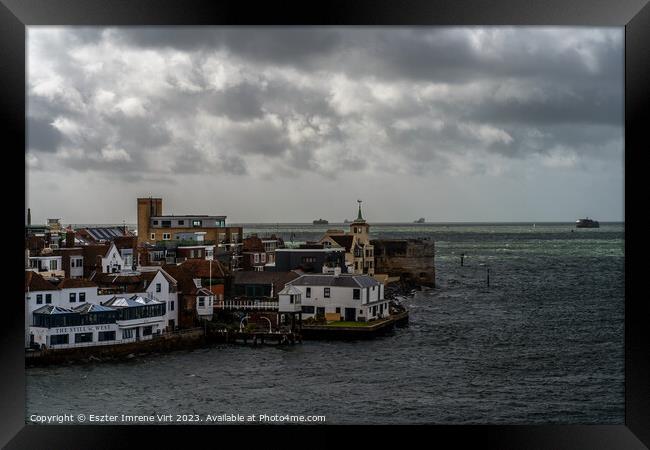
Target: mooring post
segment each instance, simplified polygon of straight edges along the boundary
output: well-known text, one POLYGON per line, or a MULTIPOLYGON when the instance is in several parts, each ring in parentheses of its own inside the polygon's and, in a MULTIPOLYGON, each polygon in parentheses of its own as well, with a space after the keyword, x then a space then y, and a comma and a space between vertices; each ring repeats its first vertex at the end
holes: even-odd
POLYGON ((460 256, 461 268, 464 264, 464 256, 465 256, 463 252, 460 256))
POLYGON ((487 270, 487 286, 489 289, 490 285, 490 268, 488 265, 487 270))

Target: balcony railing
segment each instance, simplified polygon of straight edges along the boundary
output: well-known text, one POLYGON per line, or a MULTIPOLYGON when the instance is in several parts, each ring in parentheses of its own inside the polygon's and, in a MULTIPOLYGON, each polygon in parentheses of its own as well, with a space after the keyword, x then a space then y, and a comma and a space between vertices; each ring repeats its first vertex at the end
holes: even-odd
POLYGON ((259 300, 230 299, 228 300, 216 300, 213 305, 214 309, 235 310, 279 310, 279 304, 277 301, 259 300))

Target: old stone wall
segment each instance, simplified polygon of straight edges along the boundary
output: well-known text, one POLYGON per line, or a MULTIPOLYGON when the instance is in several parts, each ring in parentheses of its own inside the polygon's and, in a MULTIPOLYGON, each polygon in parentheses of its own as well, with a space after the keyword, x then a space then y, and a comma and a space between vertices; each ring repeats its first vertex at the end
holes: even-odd
POLYGON ((435 248, 434 241, 429 239, 417 239, 389 240, 372 240, 375 251, 375 257, 376 273, 385 273, 391 276, 399 276, 402 282, 434 287, 435 283, 435 248))

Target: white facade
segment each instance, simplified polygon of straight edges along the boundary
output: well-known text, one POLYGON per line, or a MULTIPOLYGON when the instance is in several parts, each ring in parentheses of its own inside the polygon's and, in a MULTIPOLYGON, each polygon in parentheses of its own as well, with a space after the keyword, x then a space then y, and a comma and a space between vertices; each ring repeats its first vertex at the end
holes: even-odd
POLYGON ((163 275, 163 271, 159 269, 156 275, 151 282, 146 288, 145 293, 149 298, 153 298, 166 303, 165 325, 171 331, 174 327, 178 326, 178 306, 177 292, 171 292, 172 290, 168 279, 163 275))
MULTIPOLYGON (((99 295, 97 286, 75 287, 42 291, 31 291, 25 293, 25 345, 29 347, 30 339, 30 329, 33 323, 33 312, 41 307, 49 305, 67 308, 73 308, 88 303, 98 305, 113 298, 115 294, 99 295)), ((178 326, 178 306, 177 292, 173 292, 168 279, 163 275, 162 270, 158 268, 158 272, 142 293, 123 294, 127 296, 137 295, 166 303, 166 311, 164 316, 160 319, 162 324, 161 331, 172 331, 174 327, 178 326)), ((210 315, 212 312, 212 304, 214 300, 210 299, 210 315)))
POLYGON ((115 244, 111 242, 111 245, 106 255, 102 259, 102 272, 109 273, 119 273, 124 269, 131 268, 125 266, 125 262, 115 244))
POLYGON ((345 274, 339 275, 316 275, 306 274, 286 284, 300 291, 301 307, 303 318, 307 318, 330 313, 340 314, 341 320, 350 321, 365 321, 387 317, 389 313, 389 302, 384 299, 384 287, 370 276, 345 274), (353 283, 349 280, 354 280, 354 285, 347 285, 353 283), (348 279, 342 282, 344 278, 348 279))
POLYGON ((47 255, 41 255, 43 256, 29 257, 29 265, 28 269, 37 272, 42 276, 47 278, 50 277, 61 277, 65 275, 63 268, 61 256, 47 255))

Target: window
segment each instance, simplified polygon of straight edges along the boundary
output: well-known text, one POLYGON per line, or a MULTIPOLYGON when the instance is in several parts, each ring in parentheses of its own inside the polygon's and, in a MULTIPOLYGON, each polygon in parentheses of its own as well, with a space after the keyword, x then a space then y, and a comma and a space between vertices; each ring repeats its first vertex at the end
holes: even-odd
POLYGON ((289 295, 290 304, 294 304, 294 295, 289 295))
POLYGON ((353 289, 353 299, 357 300, 360 299, 360 289, 353 289))
POLYGON ((128 339, 133 338, 134 335, 133 330, 134 329, 126 329, 122 330, 122 339, 128 339))
POLYGON ((203 307, 205 306, 204 297, 198 297, 198 305, 199 307, 203 307))
POLYGON ((79 302, 85 302, 85 298, 86 294, 85 292, 80 292, 79 295, 79 302))
POLYGON ((43 302, 43 295, 41 294, 37 294, 36 297, 36 303, 38 304, 42 304, 43 302))
POLYGON ((69 301, 72 302, 76 302, 76 293, 70 293, 69 296, 69 301))
POLYGON ((166 228, 170 228, 171 226, 171 221, 169 220, 163 220, 161 224, 162 227, 166 228))
POLYGON ((163 240, 170 240, 171 238, 171 234, 169 233, 163 233, 163 240))
POLYGON ((52 298, 51 294, 45 294, 45 302, 46 304, 50 304, 52 302, 52 298))
POLYGON ((306 289, 306 298, 311 298, 311 289, 312 288, 308 287, 306 289))
POLYGON ((147 327, 143 327, 142 335, 145 336, 152 335, 152 326, 145 326, 147 327))
POLYGON ((68 344, 69 342, 69 335, 67 334, 60 334, 58 335, 54 335, 50 336, 50 345, 55 345, 68 344))
POLYGON ((180 226, 184 226, 184 220, 178 220, 178 225, 180 226))
POLYGON ((175 303, 174 301, 170 301, 170 311, 174 311, 174 307, 175 307, 174 303, 175 303))
POLYGON ((201 227, 202 225, 202 221, 200 220, 193 220, 192 222, 192 226, 195 227, 201 227))
POLYGON ((340 306, 339 308, 338 306, 335 311, 337 314, 340 314, 341 310, 340 306))
POLYGON ((155 240, 155 233, 151 233, 150 235, 150 239, 153 240, 155 240))
POLYGON ((261 255, 261 262, 264 263, 266 262, 266 254, 264 253, 262 254, 261 255))
POLYGON ((49 264, 50 268, 50 270, 57 270, 57 261, 55 260, 50 260, 49 264))
POLYGON ((325 308, 323 307, 317 307, 316 310, 316 315, 319 316, 324 316, 325 314, 325 308))
POLYGON ((102 332, 98 332, 98 340, 99 342, 108 341, 112 341, 116 340, 116 332, 114 331, 104 331, 102 332))
POLYGON ((315 309, 315 307, 313 306, 307 306, 303 305, 302 308, 301 307, 303 313, 312 314, 314 313, 315 309))
POLYGON ((330 298, 330 288, 324 288, 324 298, 330 298))
POLYGON ((154 220, 153 223, 153 225, 158 225, 159 224, 158 220, 154 220))
POLYGON ((75 343, 81 343, 92 342, 93 340, 93 334, 94 333, 91 332, 87 333, 76 333, 75 336, 75 343))
POLYGON ((161 292, 161 283, 156 283, 156 291, 157 293, 161 292))

